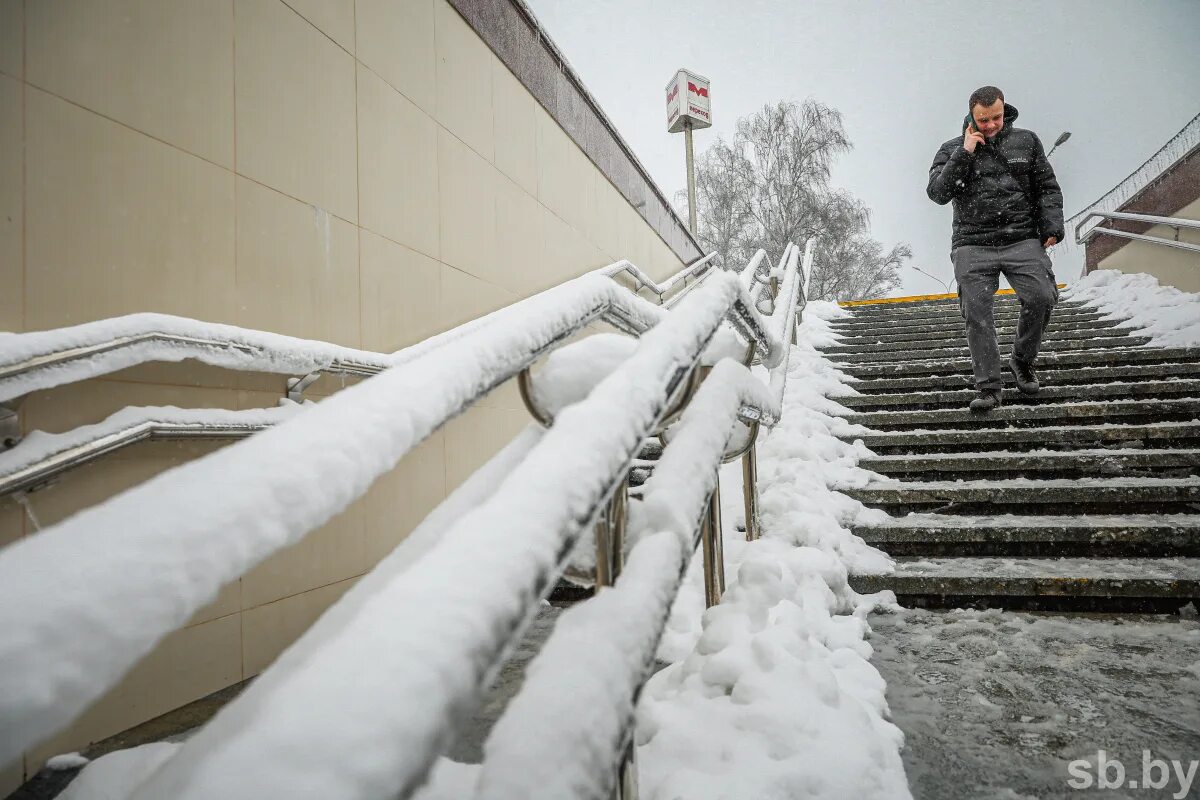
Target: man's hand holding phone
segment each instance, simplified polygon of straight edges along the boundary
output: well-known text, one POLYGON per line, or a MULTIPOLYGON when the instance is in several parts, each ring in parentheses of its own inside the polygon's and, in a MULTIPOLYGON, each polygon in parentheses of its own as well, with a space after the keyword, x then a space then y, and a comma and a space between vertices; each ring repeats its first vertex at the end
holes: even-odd
POLYGON ((965 130, 963 145, 964 149, 968 152, 973 153, 976 147, 985 142, 985 138, 982 133, 977 130, 974 124, 969 124, 965 130))

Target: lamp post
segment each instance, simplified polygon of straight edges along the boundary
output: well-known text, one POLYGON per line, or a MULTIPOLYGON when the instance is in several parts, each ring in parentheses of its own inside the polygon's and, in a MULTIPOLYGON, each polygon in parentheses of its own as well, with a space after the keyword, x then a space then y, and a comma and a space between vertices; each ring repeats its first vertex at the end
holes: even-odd
POLYGON ((689 210, 689 229, 694 237, 697 232, 697 214, 695 188, 693 129, 711 127, 711 103, 709 93, 710 84, 708 79, 681 68, 666 87, 668 133, 684 132, 689 210))
POLYGON ((948 293, 950 292, 950 286, 954 285, 955 280, 952 279, 950 283, 948 284, 943 280, 932 274, 914 265, 909 265, 912 269, 933 279, 939 283, 941 283, 948 293))
POLYGON ((1065 130, 1057 139, 1047 155, 1047 159, 1055 150, 1059 146, 1066 142, 1071 136, 1071 132, 1065 130))

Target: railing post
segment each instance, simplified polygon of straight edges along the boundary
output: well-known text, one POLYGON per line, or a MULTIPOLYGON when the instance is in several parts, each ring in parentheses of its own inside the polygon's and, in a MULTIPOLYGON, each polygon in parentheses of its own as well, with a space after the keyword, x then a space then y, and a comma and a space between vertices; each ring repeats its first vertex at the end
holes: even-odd
POLYGON ((719 603, 725 588, 724 566, 721 523, 719 477, 710 498, 708 508, 702 528, 702 546, 706 607, 713 607, 719 603))
POLYGON ((759 538, 760 534, 759 509, 759 501, 757 483, 756 441, 754 441, 742 457, 743 487, 745 514, 745 523, 746 541, 752 541, 759 538))
POLYGON ((637 800, 638 796, 637 779, 636 752, 635 742, 631 737, 618 769, 616 785, 612 794, 612 800, 637 800))
POLYGON ((0 451, 15 448, 22 438, 20 421, 17 408, 21 400, 20 399, 7 403, 0 403, 0 451))
POLYGON ((615 489, 613 495, 597 519, 595 530, 595 584, 597 589, 614 585, 623 568, 625 540, 628 478, 626 477, 615 489))

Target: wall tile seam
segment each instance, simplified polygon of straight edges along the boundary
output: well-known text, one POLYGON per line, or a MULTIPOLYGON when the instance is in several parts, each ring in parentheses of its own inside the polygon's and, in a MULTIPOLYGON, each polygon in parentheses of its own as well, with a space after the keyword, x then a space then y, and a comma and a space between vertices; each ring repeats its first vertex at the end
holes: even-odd
POLYGON ((201 154, 190 150, 183 146, 141 129, 127 122, 112 116, 78 101, 69 98, 28 80, 21 80, 25 86, 68 104, 151 140, 223 170, 233 172, 231 166, 223 164, 201 154))
MULTIPOLYGON (((235 117, 234 168, 228 167, 140 129, 122 121, 108 116, 98 111, 38 86, 22 82, 34 89, 78 108, 117 125, 129 131, 142 135, 149 139, 222 170, 232 175, 249 181, 261 187, 313 208, 319 208, 330 216, 348 224, 367 231, 386 239, 391 242, 431 258, 438 262, 484 281, 484 279, 468 271, 442 261, 439 254, 432 254, 406 243, 400 242, 384 233, 361 223, 351 220, 311 202, 304 200, 254 177, 244 174, 237 170, 236 121, 235 117)), ((437 126, 470 150, 508 180, 513 180, 507 174, 490 159, 461 138, 435 118, 430 116, 422 109, 414 103, 417 111, 425 115, 437 126)), ((539 197, 529 194, 522 185, 516 184, 520 190, 534 199, 556 217, 584 239, 598 248, 603 249, 603 245, 585 232, 580 231, 549 206, 539 197)), ((234 224, 235 242, 235 257, 234 276, 237 277, 236 236, 237 232, 236 211, 237 190, 235 180, 235 220, 234 224)), ((588 158, 588 162, 608 181, 608 176, 588 158)), ((361 182, 356 180, 356 197, 361 195, 361 182)), ((571 142, 586 158, 587 155, 572 138, 571 142)), ((380 76, 364 64, 363 66, 382 80, 382 76, 380 76)), ((360 252, 359 267, 360 283, 361 285, 361 254, 360 252)), ((358 116, 356 112, 355 125, 357 134, 358 116)), ((665 244, 675 252, 670 243, 663 240, 665 244)), ((439 195, 441 190, 440 181, 440 164, 439 167, 439 195)), ((356 143, 356 164, 358 157, 358 149, 356 143)), ((356 111, 357 107, 357 81, 356 83, 356 111)), ((361 307, 359 323, 361 329, 361 307)), ((619 188, 612 186, 616 191, 620 192, 619 188)), ((358 209, 361 218, 361 205, 358 209)), ((236 70, 235 68, 234 80, 236 81, 236 70)), ((493 283, 498 288, 505 288, 493 283)), ((388 87, 395 89, 388 83, 388 87)), ((441 249, 439 236, 439 249, 441 249)), ((27 214, 22 216, 27 219, 27 214)), ((647 223, 648 227, 654 228, 647 223)), ((412 102, 410 98, 405 98, 412 102)), ((554 124, 558 124, 556 119, 554 124)), ((25 323, 23 318, 23 328, 25 323)))
MULTIPOLYGON (((344 583, 348 581, 355 581, 367 575, 374 569, 378 562, 365 571, 346 576, 318 585, 298 591, 251 606, 243 608, 222 617, 231 616, 235 614, 244 614, 255 610, 260 609, 307 594, 344 583)), ((267 558, 269 559, 281 551, 277 551, 267 558)), ((265 561, 259 563, 266 563, 266 559, 265 561)), ((242 580, 244 577, 237 580, 242 580)))
MULTIPOLYGON (((299 17, 304 22, 315 30, 337 47, 342 50, 353 59, 358 60, 354 52, 349 51, 340 43, 301 13, 287 0, 277 0, 299 17)), ((352 35, 355 39, 355 49, 357 49, 356 35, 357 31, 355 18, 355 26, 352 31, 352 35)), ((355 15, 356 13, 356 3, 355 5, 355 15)))
MULTIPOLYGON (((317 204, 298 197, 253 177, 211 160, 93 109, 32 84, 25 83, 28 87, 68 104, 82 111, 119 126, 128 131, 227 173, 230 177, 244 179, 258 186, 311 208, 317 208, 335 219, 357 228, 364 227, 359 223, 344 217, 317 204)), ((234 276, 236 281, 237 273, 237 181, 234 180, 234 243, 235 251, 234 276)), ((23 227, 27 223, 28 215, 23 197, 23 227)), ((28 113, 23 113, 23 127, 27 129, 28 121, 28 113)), ((22 327, 27 327, 23 303, 22 327)), ((27 159, 23 158, 23 175, 27 170, 27 159)), ((236 162, 236 132, 234 156, 236 162)), ((27 275, 23 274, 23 278, 27 280, 27 275)))
MULTIPOLYGON (((355 63, 354 74, 354 91, 355 159, 356 229, 357 287, 356 297, 358 346, 362 347, 364 342, 363 329, 363 266, 361 222, 362 218, 362 166, 361 153, 359 73, 357 56, 352 54, 355 63)), ((357 1, 352 6, 352 28, 351 33, 355 49, 357 51, 357 1)))

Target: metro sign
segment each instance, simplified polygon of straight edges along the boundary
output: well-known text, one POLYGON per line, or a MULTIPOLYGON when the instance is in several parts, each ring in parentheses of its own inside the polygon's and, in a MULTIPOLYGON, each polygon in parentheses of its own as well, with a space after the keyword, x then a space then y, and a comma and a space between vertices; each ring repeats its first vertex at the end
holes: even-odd
POLYGON ((712 123, 711 119, 710 84, 708 78, 680 69, 666 87, 667 114, 668 132, 675 133, 682 131, 687 125, 694 129, 710 127, 712 123))

